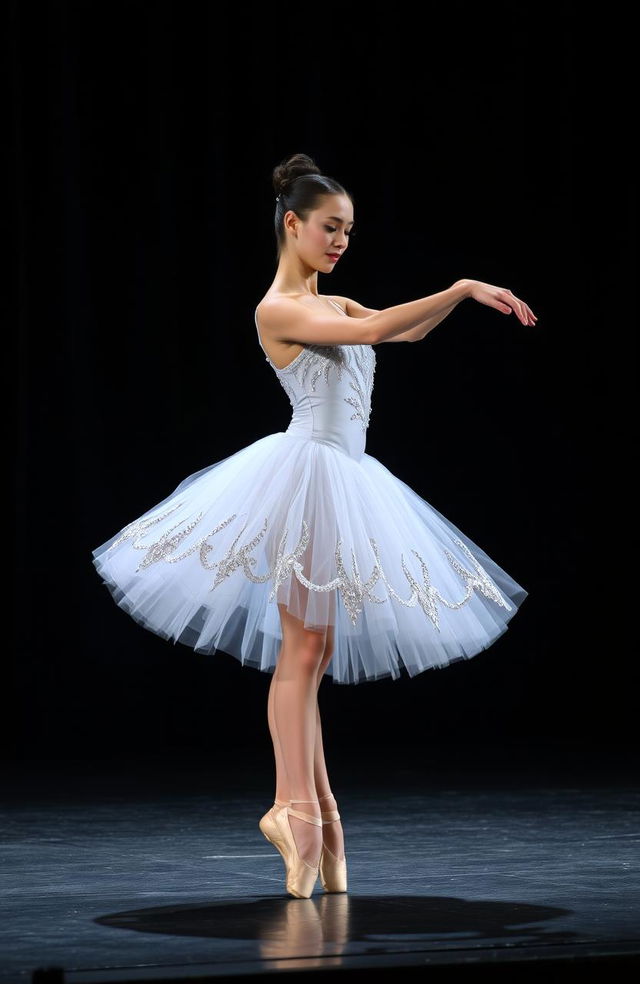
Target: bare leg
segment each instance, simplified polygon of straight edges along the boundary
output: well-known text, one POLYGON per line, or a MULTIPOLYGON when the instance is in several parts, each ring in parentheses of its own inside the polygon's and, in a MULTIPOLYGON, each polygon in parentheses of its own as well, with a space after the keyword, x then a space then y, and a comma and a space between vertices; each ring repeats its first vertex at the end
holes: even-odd
MULTIPOLYGON (((334 635, 333 626, 328 626, 324 649, 318 670, 316 681, 316 732, 314 748, 314 776, 317 795, 323 797, 320 803, 320 808, 325 811, 337 809, 337 804, 332 794, 324 754, 320 713, 317 695, 322 678, 333 653, 334 635)), ((290 787, 278 734, 277 724, 273 708, 280 664, 278 660, 270 685, 268 701, 268 722, 274 750, 276 773, 276 799, 282 802, 290 800, 290 787)), ((327 847, 337 858, 344 857, 344 838, 341 820, 323 825, 323 840, 327 847)), ((298 807, 304 809, 312 804, 298 807)), ((297 818, 291 818, 292 825, 297 818)), ((283 652, 281 647, 279 660, 283 652)))
POLYGON ((279 669, 279 663, 282 653, 281 647, 276 667, 273 673, 269 690, 267 715, 269 728, 273 745, 276 771, 276 787, 275 800, 286 803, 289 799, 289 784, 278 735, 274 711, 274 701, 279 669))
MULTIPOLYGON (((326 811, 337 810, 337 803, 332 793, 325 760, 323 745, 321 720, 317 694, 324 673, 333 654, 334 636, 333 626, 328 626, 324 652, 317 677, 316 698, 316 738, 314 750, 314 772, 316 789, 319 797, 323 797, 320 801, 321 810, 326 811)), ((344 838, 341 820, 337 820, 323 824, 322 832, 324 844, 333 855, 340 859, 344 858, 344 838)))
MULTIPOLYGON (((274 726, 282 762, 289 787, 289 798, 293 808, 320 818, 320 806, 317 802, 314 774, 314 753, 316 737, 317 678, 325 643, 325 635, 320 632, 306 630, 301 620, 294 617, 283 604, 278 604, 283 632, 283 642, 273 682, 272 710, 274 726)), ((312 865, 318 864, 322 845, 322 828, 295 817, 288 818, 300 857, 312 865)))

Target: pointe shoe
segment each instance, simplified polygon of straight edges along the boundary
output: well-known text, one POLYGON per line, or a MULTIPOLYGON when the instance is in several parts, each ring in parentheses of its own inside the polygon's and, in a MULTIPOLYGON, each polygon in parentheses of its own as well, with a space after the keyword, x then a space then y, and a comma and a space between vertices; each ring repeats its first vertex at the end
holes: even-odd
MULTIPOLYGON (((319 873, 322 885, 326 892, 347 892, 347 872, 346 857, 339 859, 323 844, 319 865, 319 873)), ((321 811, 323 825, 340 820, 340 813, 336 810, 321 811)), ((325 799, 334 794, 327 794, 319 799, 325 799)))
MULTIPOLYGON (((289 893, 298 898, 310 898, 319 873, 319 863, 315 866, 310 864, 299 855, 289 820, 290 815, 322 827, 322 820, 318 817, 294 809, 287 804, 274 814, 274 820, 277 832, 275 837, 268 837, 283 857, 286 869, 286 888, 289 893)), ((317 803, 317 800, 309 801, 289 800, 289 802, 306 802, 317 803)))
POLYGON ((272 806, 262 818, 259 822, 259 828, 267 840, 273 843, 272 837, 278 837, 278 829, 275 824, 274 815, 278 810, 287 805, 288 801, 281 801, 275 798, 272 806))

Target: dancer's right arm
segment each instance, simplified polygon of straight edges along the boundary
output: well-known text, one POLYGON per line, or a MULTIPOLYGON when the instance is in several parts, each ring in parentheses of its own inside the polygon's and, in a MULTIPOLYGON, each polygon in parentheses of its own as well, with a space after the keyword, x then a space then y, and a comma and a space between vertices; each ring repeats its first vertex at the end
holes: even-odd
POLYGON ((261 324, 275 340, 305 344, 332 345, 338 344, 376 344, 408 330, 430 318, 450 309, 469 295, 473 281, 462 280, 445 290, 429 296, 384 309, 364 318, 355 318, 310 306, 292 298, 279 297, 263 301, 261 307, 261 324))
POLYGON ((437 321, 440 315, 445 316, 463 299, 469 298, 509 315, 513 310, 523 325, 534 324, 537 319, 527 304, 516 296, 508 289, 474 280, 462 279, 446 290, 417 300, 398 305, 378 311, 362 320, 371 332, 374 339, 373 344, 387 340, 429 320, 437 321))
POLYGON ((441 314, 448 314, 461 301, 469 297, 472 281, 466 279, 458 281, 446 290, 415 300, 383 309, 363 320, 368 324, 374 335, 374 344, 386 341, 441 314))
POLYGON ((339 315, 313 307, 292 298, 280 297, 263 302, 262 321, 275 339, 290 342, 325 345, 342 344, 377 344, 401 334, 443 313, 447 314, 462 300, 468 297, 508 315, 514 311, 523 324, 534 324, 537 319, 527 304, 518 298, 508 289, 473 280, 462 279, 446 290, 418 299, 383 309, 363 318, 353 318, 347 315, 339 315))

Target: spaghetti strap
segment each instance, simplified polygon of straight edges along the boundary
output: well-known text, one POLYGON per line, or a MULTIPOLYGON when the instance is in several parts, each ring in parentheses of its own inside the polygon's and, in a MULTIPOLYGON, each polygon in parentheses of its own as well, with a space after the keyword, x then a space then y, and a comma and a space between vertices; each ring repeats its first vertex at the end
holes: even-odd
POLYGON ((337 308, 341 313, 342 314, 346 316, 346 313, 342 307, 330 297, 327 295, 325 295, 329 301, 337 307, 337 308))
POLYGON ((254 310, 254 320, 256 328, 258 340, 260 347, 265 355, 265 359, 271 365, 273 365, 267 354, 261 341, 260 333, 258 325, 257 316, 257 306, 254 310))

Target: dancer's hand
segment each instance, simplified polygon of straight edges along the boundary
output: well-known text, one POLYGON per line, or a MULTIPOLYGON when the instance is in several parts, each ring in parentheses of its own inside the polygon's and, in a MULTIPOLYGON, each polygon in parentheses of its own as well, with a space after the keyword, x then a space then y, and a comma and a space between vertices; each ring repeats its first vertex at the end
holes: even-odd
POLYGON ((508 289, 499 287, 475 280, 467 281, 470 286, 468 296, 481 303, 494 308, 506 314, 510 314, 514 310, 524 325, 535 325, 537 318, 526 303, 518 298, 508 289))

